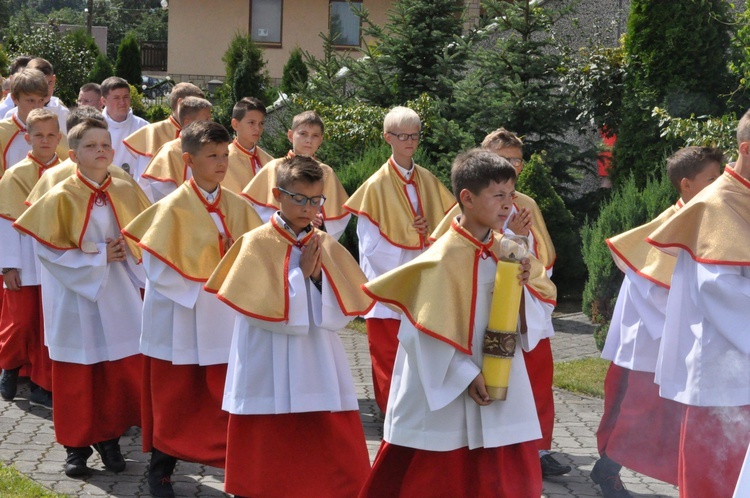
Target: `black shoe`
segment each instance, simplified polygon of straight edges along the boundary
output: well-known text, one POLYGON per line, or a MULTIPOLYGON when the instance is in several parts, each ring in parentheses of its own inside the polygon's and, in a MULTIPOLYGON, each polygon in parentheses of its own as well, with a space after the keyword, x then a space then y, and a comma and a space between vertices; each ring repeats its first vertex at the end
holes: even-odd
POLYGON ((0 396, 7 401, 12 401, 16 395, 17 391, 17 383, 20 367, 9 370, 2 370, 2 375, 0 378, 0 396))
POLYGON ((149 492, 153 497, 162 498, 174 498, 175 494, 173 488, 171 477, 178 459, 155 448, 153 448, 148 471, 148 476, 149 492))
POLYGON ((94 444, 94 449, 98 452, 105 467, 109 470, 116 473, 122 472, 126 467, 126 463, 119 446, 119 438, 113 439, 94 444))
POLYGON ((44 389, 37 385, 35 389, 32 385, 31 392, 29 396, 29 402, 31 405, 40 406, 52 409, 52 393, 44 389))
POLYGON ((80 477, 88 475, 90 471, 86 464, 88 458, 93 454, 93 450, 89 447, 66 447, 67 456, 64 468, 65 474, 69 477, 80 477))
POLYGON ((604 455, 594 466, 590 474, 592 481, 600 487, 603 498, 632 498, 631 494, 626 490, 624 485, 621 480, 619 473, 621 466, 604 455))
POLYGON ((563 475, 568 473, 572 470, 571 466, 567 465, 563 465, 553 458, 551 454, 547 453, 547 454, 541 456, 540 459, 542 473, 542 477, 557 476, 563 475))

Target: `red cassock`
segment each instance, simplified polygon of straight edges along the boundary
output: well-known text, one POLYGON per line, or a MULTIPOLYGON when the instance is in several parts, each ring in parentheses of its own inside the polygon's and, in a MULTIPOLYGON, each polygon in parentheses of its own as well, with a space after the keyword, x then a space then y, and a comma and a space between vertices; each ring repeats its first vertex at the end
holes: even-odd
POLYGON ((537 450, 551 450, 555 414, 553 390, 552 392, 554 366, 550 339, 541 339, 531 352, 523 351, 524 357, 542 433, 542 439, 537 441, 537 450))
POLYGON ((144 452, 150 452, 154 447, 167 454, 180 459, 220 468, 225 467, 227 429, 229 414, 221 409, 227 365, 223 364, 205 366, 193 365, 175 365, 170 362, 144 356, 144 386, 142 402, 142 440, 144 452))

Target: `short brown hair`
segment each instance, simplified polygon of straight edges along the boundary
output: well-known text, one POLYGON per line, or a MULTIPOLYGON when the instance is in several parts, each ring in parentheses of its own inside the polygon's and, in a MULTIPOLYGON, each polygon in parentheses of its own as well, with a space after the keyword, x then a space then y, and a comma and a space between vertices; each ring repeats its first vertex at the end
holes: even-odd
POLYGON ((225 127, 218 123, 210 121, 197 121, 192 123, 180 132, 182 153, 197 154, 204 145, 211 143, 227 143, 231 142, 231 138, 225 127))
POLYGON ((31 59, 27 65, 27 68, 32 68, 40 70, 45 76, 54 76, 55 74, 52 64, 45 59, 38 57, 31 59))
POLYGON ((451 182, 454 195, 459 205, 463 209, 460 199, 460 192, 465 189, 477 195, 492 182, 501 183, 508 181, 516 182, 516 174, 515 170, 508 160, 484 149, 475 148, 458 155, 454 161, 451 170, 451 182))
POLYGON ((296 156, 284 158, 277 167, 276 172, 276 187, 281 188, 287 188, 296 182, 301 182, 305 184, 311 184, 323 181, 324 177, 323 169, 317 161, 309 156, 295 155, 296 156))
POLYGON ((101 94, 105 99, 111 91, 122 88, 127 88, 130 92, 130 86, 126 80, 119 77, 113 76, 105 79, 101 84, 101 94))
POLYGON ((80 87, 79 91, 82 92, 92 92, 90 91, 96 92, 100 97, 102 94, 102 86, 97 83, 93 82, 89 82, 80 87))
POLYGON ((66 129, 71 130, 77 125, 87 119, 95 119, 100 121, 108 127, 103 115, 99 110, 92 106, 77 106, 66 116, 66 129))
POLYGON ((24 55, 20 55, 13 59, 9 67, 9 75, 13 75, 19 72, 27 67, 29 62, 33 59, 33 57, 24 55))
POLYGON ((11 84, 11 94, 14 99, 18 99, 21 94, 28 94, 46 97, 48 93, 48 85, 43 73, 37 69, 27 68, 15 75, 11 84))
POLYGON ((667 159, 667 174, 672 184, 679 193, 681 193, 681 181, 685 178, 692 180, 708 166, 713 163, 717 163, 721 166, 724 161, 724 156, 722 151, 717 148, 695 146, 691 146, 680 149, 667 159))
POLYGON ((249 111, 260 111, 265 116, 267 113, 265 106, 260 100, 254 97, 244 97, 234 105, 232 113, 232 119, 242 120, 249 111))
POLYGON ((294 116, 292 123, 291 130, 295 130, 299 127, 303 125, 318 125, 323 133, 325 129, 324 123, 321 117, 313 110, 308 110, 294 116))
POLYGON ((487 135, 484 139, 481 145, 484 150, 496 150, 508 147, 514 147, 523 148, 523 143, 516 134, 501 127, 487 135))
POLYGON ((42 108, 40 109, 34 109, 30 111, 27 117, 26 122, 26 126, 29 133, 35 125, 42 122, 47 121, 54 121, 57 125, 59 131, 59 123, 57 115, 53 112, 48 109, 42 108))
POLYGON ((172 89, 169 95, 169 104, 173 113, 177 114, 179 101, 188 97, 206 98, 204 92, 194 84, 186 82, 182 82, 175 85, 172 89))
POLYGON ((178 122, 183 123, 187 117, 194 118, 202 109, 212 109, 212 104, 207 100, 203 98, 195 97, 190 96, 181 101, 178 112, 178 122))
POLYGON ((84 119, 71 130, 68 131, 68 143, 71 150, 77 151, 86 132, 93 129, 102 129, 108 132, 108 128, 106 123, 97 119, 87 118, 84 119))

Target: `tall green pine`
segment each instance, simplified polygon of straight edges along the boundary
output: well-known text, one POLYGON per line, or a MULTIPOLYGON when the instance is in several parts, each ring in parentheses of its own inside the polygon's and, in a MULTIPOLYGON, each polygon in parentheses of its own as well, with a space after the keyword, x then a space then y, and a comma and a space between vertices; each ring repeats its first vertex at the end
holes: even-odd
POLYGON ((137 40, 134 36, 129 35, 125 37, 119 47, 115 67, 115 75, 124 79, 130 84, 135 86, 140 89, 142 84, 142 72, 140 47, 137 40))
POLYGON ((288 94, 298 93, 305 88, 308 78, 308 69, 303 59, 302 51, 298 46, 290 54, 290 56, 283 70, 281 86, 281 91, 288 94))

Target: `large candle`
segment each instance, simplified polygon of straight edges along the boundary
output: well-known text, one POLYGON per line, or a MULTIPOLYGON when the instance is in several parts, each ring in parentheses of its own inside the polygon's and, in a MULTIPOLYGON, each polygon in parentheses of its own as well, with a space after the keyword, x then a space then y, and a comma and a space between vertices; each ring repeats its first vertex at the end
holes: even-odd
POLYGON ((491 399, 498 400, 505 400, 507 396, 511 363, 516 347, 516 336, 521 298, 523 289, 519 281, 520 265, 517 261, 525 257, 526 252, 523 245, 504 259, 498 261, 494 285, 494 289, 488 324, 485 334, 483 348, 484 353, 482 370, 487 391, 491 399))

